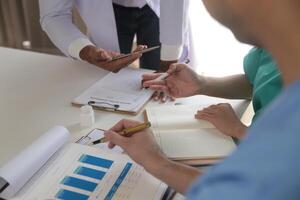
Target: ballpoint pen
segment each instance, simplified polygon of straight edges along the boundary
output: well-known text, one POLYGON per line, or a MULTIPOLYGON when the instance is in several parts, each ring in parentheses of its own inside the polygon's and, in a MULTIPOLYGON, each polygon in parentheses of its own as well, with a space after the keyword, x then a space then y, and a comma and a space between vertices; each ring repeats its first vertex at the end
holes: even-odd
MULTIPOLYGON (((152 125, 151 124, 150 122, 146 122, 144 123, 143 123, 133 127, 124 129, 120 132, 119 133, 120 135, 124 135, 122 136, 128 137, 138 132, 148 128, 152 125)), ((106 137, 102 137, 102 138, 92 142, 90 145, 95 145, 100 143, 104 143, 108 141, 106 137)))
MULTIPOLYGON (((156 78, 150 81, 156 82, 157 81, 165 80, 170 74, 165 72, 164 73, 160 73, 162 74, 156 78)), ((189 64, 190 62, 191 61, 187 58, 183 63, 184 64, 189 64)), ((150 87, 145 87, 143 88, 147 89, 150 87)), ((143 85, 143 80, 142 83, 143 85)))
POLYGON ((123 54, 116 56, 115 56, 108 62, 114 61, 128 57, 132 55, 141 53, 141 54, 145 53, 150 52, 159 48, 161 47, 159 46, 154 46, 156 47, 152 47, 148 48, 138 51, 127 54, 123 54))

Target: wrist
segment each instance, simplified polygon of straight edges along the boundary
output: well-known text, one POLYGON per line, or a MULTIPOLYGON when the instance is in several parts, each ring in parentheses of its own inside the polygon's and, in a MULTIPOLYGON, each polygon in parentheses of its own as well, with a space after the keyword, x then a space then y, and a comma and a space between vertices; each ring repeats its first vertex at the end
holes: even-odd
POLYGON ((91 55, 94 50, 95 52, 96 47, 92 45, 88 45, 86 46, 80 51, 79 56, 82 60, 89 62, 91 62, 91 55))
POLYGON ((206 93, 208 83, 207 85, 207 83, 208 81, 206 77, 204 76, 198 75, 198 87, 196 93, 196 95, 205 95, 206 93))
POLYGON ((142 164, 146 171, 152 174, 158 174, 158 172, 160 172, 171 164, 171 162, 167 157, 162 154, 156 156, 151 159, 146 159, 144 163, 142 163, 142 164))
POLYGON ((247 128, 248 127, 241 123, 237 126, 236 127, 234 133, 234 137, 238 138, 236 139, 241 139, 245 134, 247 128))

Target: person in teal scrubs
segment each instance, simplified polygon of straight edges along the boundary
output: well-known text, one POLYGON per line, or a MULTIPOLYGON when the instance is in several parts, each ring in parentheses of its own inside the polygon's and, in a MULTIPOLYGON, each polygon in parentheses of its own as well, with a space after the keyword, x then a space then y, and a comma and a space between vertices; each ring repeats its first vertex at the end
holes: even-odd
MULTIPOLYGON (((199 76, 191 72, 193 79, 191 79, 191 83, 195 83, 200 86, 197 88, 189 87, 189 83, 185 83, 184 87, 185 93, 182 90, 178 84, 180 84, 178 77, 173 80, 172 77, 163 82, 156 82, 150 81, 158 75, 155 75, 148 74, 143 77, 148 81, 144 83, 144 85, 153 89, 166 91, 175 97, 183 97, 195 95, 204 95, 234 99, 252 99, 255 115, 253 119, 255 120, 260 113, 275 99, 282 89, 283 83, 281 75, 278 69, 277 63, 273 59, 271 54, 265 50, 260 48, 253 48, 244 59, 244 75, 236 75, 220 78, 199 76), (171 90, 173 86, 173 91, 171 90)), ((243 137, 247 128, 236 115, 230 104, 223 104, 213 105, 199 111, 195 114, 195 118, 209 121, 224 134, 240 139, 243 137)), ((169 72, 172 73, 172 68, 169 72)))
POLYGON ((253 48, 248 55, 244 58, 244 68, 245 74, 247 78, 250 82, 253 87, 253 93, 252 98, 253 106, 255 113, 254 119, 257 116, 275 99, 282 89, 283 83, 281 74, 278 69, 277 63, 273 59, 269 52, 263 49, 253 48))

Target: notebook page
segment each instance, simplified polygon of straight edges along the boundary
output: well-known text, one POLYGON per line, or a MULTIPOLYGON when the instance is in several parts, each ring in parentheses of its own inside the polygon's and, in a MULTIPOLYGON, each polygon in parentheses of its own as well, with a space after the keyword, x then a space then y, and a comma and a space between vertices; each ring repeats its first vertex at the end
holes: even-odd
POLYGON ((209 105, 172 105, 170 106, 163 106, 147 108, 146 110, 148 119, 151 123, 154 130, 162 130, 160 131, 166 130, 191 129, 210 128, 214 128, 214 126, 210 123, 206 121, 202 120, 195 119, 194 115, 196 114, 197 110, 200 110, 209 105))
POLYGON ((161 146, 162 150, 169 158, 176 159, 193 159, 197 158, 199 159, 210 158, 219 158, 224 157, 228 155, 235 149, 235 145, 231 137, 229 137, 223 134, 216 129, 210 129, 186 130, 161 131, 159 134, 159 143, 161 146))
POLYGON ((151 70, 141 69, 125 68, 117 73, 110 73, 96 83, 84 92, 78 97, 73 100, 73 103, 78 104, 86 104, 90 101, 95 101, 99 106, 110 107, 110 104, 115 104, 121 106, 117 109, 124 111, 136 112, 150 99, 154 91, 141 89, 141 85, 142 75, 146 73, 151 73, 151 70))

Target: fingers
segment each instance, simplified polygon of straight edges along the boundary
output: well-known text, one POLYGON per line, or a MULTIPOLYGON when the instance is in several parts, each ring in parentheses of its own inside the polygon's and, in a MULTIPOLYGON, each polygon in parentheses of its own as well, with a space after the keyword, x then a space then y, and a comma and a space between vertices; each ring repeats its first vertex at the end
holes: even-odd
POLYGON ((205 114, 212 116, 212 115, 216 114, 215 110, 212 109, 208 107, 209 108, 205 108, 202 110, 198 110, 196 114, 196 115, 200 115, 205 114))
POLYGON ((121 132, 123 129, 128 128, 141 124, 141 122, 138 122, 136 121, 123 119, 123 120, 120 121, 108 130, 116 132, 121 132))
POLYGON ((111 60, 112 58, 107 51, 106 51, 102 49, 97 49, 95 52, 95 56, 96 62, 100 62, 107 61, 111 60))
POLYGON ((233 109, 231 105, 232 104, 226 103, 221 103, 216 105, 221 109, 228 110, 232 110, 233 112, 233 109))
POLYGON ((205 120, 210 121, 216 116, 217 112, 218 111, 214 108, 219 107, 216 105, 212 105, 210 106, 205 108, 201 110, 198 110, 196 114, 195 113, 195 118, 197 119, 201 119, 205 120))
POLYGON ((141 57, 141 54, 140 54, 136 53, 138 54, 133 54, 130 56, 125 58, 119 59, 113 61, 107 62, 103 62, 101 63, 104 69, 111 71, 116 73, 117 72, 121 69, 128 66, 129 65, 136 60, 141 57))
POLYGON ((134 51, 133 52, 141 51, 148 48, 147 45, 138 45, 134 51))
POLYGON ((151 85, 148 87, 152 90, 163 92, 167 93, 168 94, 169 94, 168 87, 167 87, 164 85, 151 85))
MULTIPOLYGON (((203 119, 211 121, 218 118, 222 118, 225 120, 232 115, 227 115, 229 114, 231 110, 227 108, 231 108, 231 105, 227 103, 220 103, 222 104, 212 105, 210 106, 201 110, 197 111, 195 118, 199 119, 203 119)), ((232 111, 234 112, 233 109, 232 111)))
POLYGON ((154 101, 158 101, 160 93, 159 91, 155 91, 152 97, 152 98, 154 101))
POLYGON ((187 65, 179 63, 173 63, 175 64, 171 64, 168 71, 167 72, 168 74, 172 74, 180 71, 188 67, 187 65))
POLYGON ((166 84, 165 80, 156 81, 152 80, 147 81, 143 82, 143 87, 148 87, 158 85, 166 85, 166 84))
POLYGON ((153 73, 149 74, 143 74, 142 77, 143 80, 146 81, 155 79, 161 76, 162 73, 153 73))
POLYGON ((126 146, 128 138, 125 137, 120 135, 117 133, 113 131, 109 130, 104 133, 105 137, 108 139, 109 143, 109 148, 113 148, 115 145, 119 146, 123 148, 126 148, 126 146))
POLYGON ((168 97, 163 93, 165 92, 155 91, 155 93, 153 95, 153 99, 154 101, 158 101, 161 100, 161 102, 165 102, 166 101, 166 97, 168 97))
MULTIPOLYGON (((145 88, 149 86, 144 86, 144 83, 150 80, 153 80, 157 78, 162 74, 160 73, 153 73, 149 74, 144 74, 142 75, 141 88, 145 88)), ((148 82, 147 84, 149 84, 148 82)))
POLYGON ((165 103, 167 101, 168 97, 168 95, 167 95, 163 92, 161 92, 161 97, 160 98, 162 103, 165 103))
POLYGON ((208 122, 214 125, 215 126, 216 126, 216 122, 214 121, 216 121, 215 117, 211 116, 207 114, 203 114, 199 115, 195 115, 195 119, 203 120, 208 122))
POLYGON ((159 101, 159 99, 161 103, 165 103, 166 102, 170 99, 170 101, 174 101, 176 99, 168 95, 164 92, 159 91, 155 91, 155 92, 152 97, 152 99, 155 101, 159 101))

